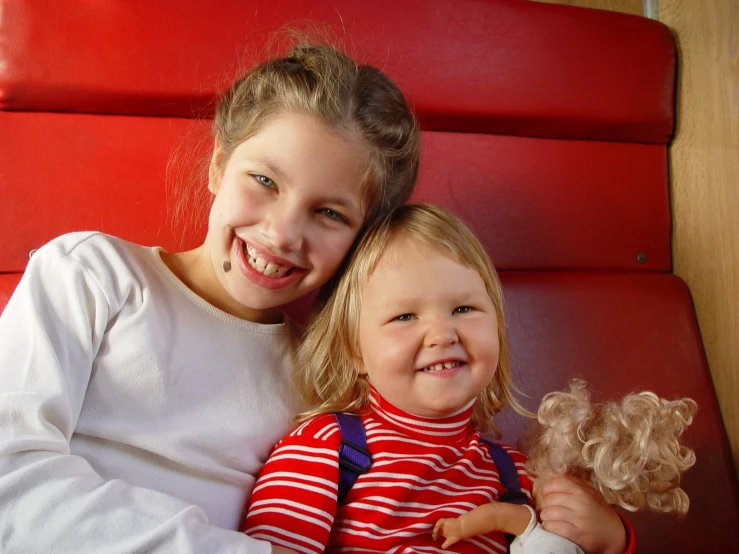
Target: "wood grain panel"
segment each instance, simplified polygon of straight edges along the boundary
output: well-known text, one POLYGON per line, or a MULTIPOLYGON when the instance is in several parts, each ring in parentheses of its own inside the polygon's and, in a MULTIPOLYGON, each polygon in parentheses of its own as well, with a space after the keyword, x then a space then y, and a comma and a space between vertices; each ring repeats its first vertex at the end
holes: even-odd
POLYGON ((670 150, 674 272, 687 282, 692 294, 714 384, 733 451, 735 467, 739 467, 739 314, 739 0, 659 0, 659 20, 668 25, 676 35, 679 59, 678 82, 677 131, 670 150))
POLYGON ((642 6, 644 0, 533 0, 545 3, 559 4, 582 7, 614 11, 636 15, 643 15, 642 6))

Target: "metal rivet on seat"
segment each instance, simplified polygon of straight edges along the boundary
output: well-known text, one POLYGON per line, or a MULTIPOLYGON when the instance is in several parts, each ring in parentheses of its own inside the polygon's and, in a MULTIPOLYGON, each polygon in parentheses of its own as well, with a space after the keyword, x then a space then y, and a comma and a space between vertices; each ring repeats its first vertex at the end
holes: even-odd
POLYGON ((37 249, 32 249, 29 253, 28 255, 29 259, 37 252, 37 249))
POLYGON ((647 259, 645 254, 643 253, 639 253, 637 256, 637 262, 640 264, 645 264, 647 259))

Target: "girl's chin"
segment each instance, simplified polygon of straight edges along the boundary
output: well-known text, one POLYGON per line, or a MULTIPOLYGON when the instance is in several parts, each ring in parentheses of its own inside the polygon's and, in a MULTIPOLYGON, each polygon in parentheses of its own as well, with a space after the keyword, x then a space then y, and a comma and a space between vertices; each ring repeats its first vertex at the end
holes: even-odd
POLYGON ((272 291, 261 288, 249 290, 253 285, 245 290, 242 283, 238 288, 225 284, 229 295, 228 307, 217 306, 221 309, 239 318, 258 323, 270 323, 281 322, 283 318, 282 314, 285 306, 295 299, 295 295, 287 294, 281 294, 277 291, 272 291))

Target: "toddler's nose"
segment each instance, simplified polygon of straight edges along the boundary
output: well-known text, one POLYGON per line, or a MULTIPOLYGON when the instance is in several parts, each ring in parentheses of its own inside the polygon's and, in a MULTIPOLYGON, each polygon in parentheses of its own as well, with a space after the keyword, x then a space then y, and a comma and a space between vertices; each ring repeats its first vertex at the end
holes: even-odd
POLYGON ((452 322, 446 319, 442 319, 431 322, 427 331, 424 342, 426 347, 444 347, 456 344, 458 341, 458 336, 455 327, 452 322))

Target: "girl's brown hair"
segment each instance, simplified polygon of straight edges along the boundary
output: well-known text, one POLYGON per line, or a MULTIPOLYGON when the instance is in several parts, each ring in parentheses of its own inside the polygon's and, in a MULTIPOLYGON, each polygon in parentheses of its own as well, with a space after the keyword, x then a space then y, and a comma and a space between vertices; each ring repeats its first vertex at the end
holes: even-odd
MULTIPOLYGON (((384 73, 372 66, 359 64, 334 46, 301 42, 289 48, 284 57, 273 58, 255 66, 229 87, 219 98, 212 126, 216 146, 212 158, 212 166, 221 173, 236 147, 245 140, 255 135, 269 118, 284 113, 292 113, 314 117, 332 131, 346 134, 348 139, 359 141, 366 151, 367 162, 360 184, 362 194, 365 225, 369 225, 392 209, 408 201, 419 171, 420 132, 417 121, 401 91, 384 73)), ((192 168, 191 151, 203 149, 202 139, 190 135, 187 143, 173 153, 168 168, 170 206, 173 228, 180 229, 180 242, 187 242, 187 235, 200 232, 209 195, 204 183, 207 172, 205 167, 192 168)), ((301 33, 288 33, 300 40, 301 33)))
POLYGON ((291 48, 285 56, 259 64, 238 80, 222 95, 216 111, 213 126, 217 147, 215 162, 217 167, 223 167, 235 148, 245 140, 256 134, 267 119, 280 113, 293 113, 312 116, 332 130, 358 138, 367 151, 367 164, 361 183, 365 212, 365 222, 370 223, 393 208, 403 204, 410 196, 417 177, 420 142, 420 132, 416 121, 401 91, 386 75, 372 66, 359 64, 332 46, 312 44, 300 44, 291 48))

